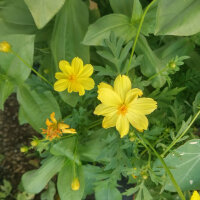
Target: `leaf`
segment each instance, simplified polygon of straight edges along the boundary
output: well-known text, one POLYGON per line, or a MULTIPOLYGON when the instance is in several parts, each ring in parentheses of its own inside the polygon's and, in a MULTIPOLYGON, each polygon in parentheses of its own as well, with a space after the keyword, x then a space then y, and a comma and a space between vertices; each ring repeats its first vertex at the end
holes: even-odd
POLYGON ((141 18, 143 13, 142 6, 140 3, 140 0, 134 0, 133 6, 132 17, 133 22, 139 22, 141 18))
MULTIPOLYGON (((9 79, 16 84, 20 84, 24 82, 28 77, 31 71, 29 67, 26 66, 21 60, 11 53, 1 53, 0 51, 0 57, 1 63, 0 68, 0 72, 5 75, 8 76, 9 79)), ((3 41, 7 41, 11 44, 13 51, 17 52, 18 55, 27 62, 28 65, 32 66, 33 62, 34 42, 34 36, 32 35, 7 35, 9 36, 1 37, 0 39, 3 41)))
POLYGON ((123 38, 126 42, 133 38, 135 36, 136 32, 136 27, 131 23, 129 18, 127 16, 120 14, 110 14, 105 16, 104 16, 97 20, 94 24, 90 25, 86 34, 83 41, 83 44, 88 45, 104 45, 104 40, 109 38, 111 32, 114 32, 115 36, 123 38))
POLYGON ((25 173, 22 177, 22 183, 24 188, 26 192, 33 193, 37 193, 41 192, 53 176, 59 172, 63 166, 65 159, 64 157, 58 157, 54 156, 54 157, 47 158, 40 168, 39 169, 30 171, 25 173))
POLYGON ((122 196, 118 189, 114 186, 112 184, 106 183, 107 184, 102 184, 97 187, 96 186, 95 193, 95 199, 98 200, 122 200, 122 196))
POLYGON ((4 110, 4 103, 5 101, 12 92, 13 92, 14 88, 13 84, 7 80, 0 80, 0 110, 4 110))
POLYGON ((187 36, 195 34, 199 32, 200 32, 200 1, 194 0, 175 0, 177 1, 171 0, 160 0, 158 3, 157 19, 156 26, 155 34, 160 35, 170 35, 187 36))
POLYGON ((133 0, 124 0, 126 1, 118 0, 109 0, 111 7, 114 12, 114 13, 118 13, 126 15, 130 17, 132 16, 133 0))
POLYGON ((53 0, 25 0, 25 2, 27 5, 31 13, 38 28, 39 29, 43 28, 55 15, 61 8, 64 5, 65 1, 66 0, 61 0, 57 1, 53 0))
POLYGON ((75 163, 80 164, 80 162, 78 158, 78 155, 74 156, 75 147, 76 143, 76 137, 69 137, 71 138, 64 139, 53 145, 51 149, 50 150, 51 153, 56 156, 65 156, 71 160, 77 162, 75 163))
POLYGON ((43 192, 41 195, 41 200, 54 200, 54 197, 56 193, 56 190, 54 182, 50 181, 48 185, 48 187, 47 191, 43 192))
POLYGON ((56 66, 59 62, 59 61, 64 59, 70 62, 75 56, 79 56, 82 60, 83 58, 84 63, 89 63, 89 47, 84 46, 81 42, 82 41, 87 29, 89 22, 88 17, 89 19, 88 9, 86 5, 80 0, 66 0, 66 2, 63 7, 59 13, 56 17, 53 33, 51 43, 51 48, 56 66))
POLYGON ((56 116, 57 119, 61 119, 61 115, 59 106, 56 100, 50 91, 45 91, 42 93, 38 93, 38 92, 34 90, 30 90, 30 88, 26 85, 21 85, 17 90, 17 98, 20 104, 23 108, 23 114, 28 123, 30 123, 33 128, 39 132, 41 132, 41 128, 45 128, 46 127, 45 122, 52 112, 55 112, 56 116))
POLYGON ((0 199, 2 197, 3 198, 9 196, 9 194, 10 194, 12 190, 12 186, 10 182, 5 179, 3 181, 3 185, 0 185, 0 199))
POLYGON ((84 192, 84 176, 82 166, 77 167, 77 176, 79 180, 80 184, 80 186, 79 190, 75 191, 74 192, 71 188, 71 184, 73 180, 74 176, 73 171, 73 164, 70 162, 68 162, 62 169, 59 173, 58 178, 57 186, 59 195, 61 199, 62 200, 81 200, 84 192))
POLYGON ((196 95, 195 99, 193 103, 193 111, 195 115, 197 112, 200 108, 200 93, 199 91, 196 95))
POLYGON ((66 103, 73 107, 75 107, 78 102, 80 98, 78 94, 79 93, 72 92, 74 93, 69 93, 66 91, 62 92, 59 93, 59 94, 62 100, 66 103))

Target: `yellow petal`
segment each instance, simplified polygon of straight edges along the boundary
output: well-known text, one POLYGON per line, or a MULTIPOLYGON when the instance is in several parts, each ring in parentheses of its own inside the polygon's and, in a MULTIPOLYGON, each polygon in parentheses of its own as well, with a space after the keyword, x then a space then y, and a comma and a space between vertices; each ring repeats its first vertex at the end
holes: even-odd
POLYGON ((64 129, 69 128, 69 125, 68 125, 64 123, 59 123, 58 126, 59 129, 64 129))
POLYGON ((98 92, 100 92, 100 89, 104 88, 108 88, 112 90, 113 90, 113 87, 110 85, 106 83, 102 82, 98 85, 98 92))
POLYGON ((127 117, 132 126, 139 130, 140 131, 147 130, 148 126, 148 120, 145 115, 139 114, 134 112, 130 112, 130 110, 128 110, 127 117))
POLYGON ((84 65, 83 69, 80 75, 80 77, 84 77, 83 78, 91 76, 93 73, 93 66, 91 64, 87 64, 85 65, 84 65))
POLYGON ((117 111, 117 107, 111 106, 107 106, 103 104, 99 104, 95 109, 94 114, 99 115, 104 115, 102 116, 110 115, 114 115, 112 114, 117 113, 118 109, 117 111))
POLYGON ((55 112, 53 112, 50 114, 50 118, 53 123, 57 123, 57 120, 55 118, 55 112))
POLYGON ((133 101, 134 100, 138 98, 138 96, 142 96, 143 94, 142 90, 138 89, 139 88, 135 88, 130 90, 129 90, 126 95, 125 100, 125 104, 127 105, 133 101))
POLYGON ((70 82, 66 79, 61 79, 57 80, 54 84, 54 89, 55 91, 59 91, 59 92, 63 91, 68 87, 69 83, 70 82))
POLYGON ((105 116, 102 122, 102 127, 106 129, 112 127, 116 126, 117 117, 119 117, 115 114, 111 115, 105 116))
POLYGON ((68 76, 65 74, 61 72, 56 72, 55 74, 55 78, 58 79, 67 79, 68 76))
POLYGON ((190 200, 200 200, 200 196, 198 192, 196 191, 194 191, 192 195, 190 200))
POLYGON ((73 134, 77 133, 75 129, 63 129, 62 132, 65 133, 69 133, 73 134))
POLYGON ((120 106, 122 103, 122 101, 118 94, 113 90, 109 88, 101 88, 99 91, 98 97, 97 98, 104 104, 108 106, 120 106))
POLYGON ((120 135, 121 138, 128 134, 129 130, 129 122, 126 116, 122 115, 119 115, 118 120, 117 118, 116 129, 119 131, 120 135))
POLYGON ((131 82, 128 76, 122 75, 118 75, 114 82, 114 89, 117 94, 121 97, 122 101, 124 101, 126 96, 126 94, 131 88, 131 82))
POLYGON ((72 82, 69 84, 68 91, 69 92, 73 91, 74 92, 79 92, 80 97, 81 96, 85 94, 85 90, 83 86, 78 82, 74 81, 76 82, 72 82))
POLYGON ((91 78, 80 78, 79 80, 80 84, 84 87, 85 90, 90 90, 94 88, 95 84, 94 80, 91 78))
POLYGON ((75 57, 72 61, 72 63, 71 63, 73 70, 74 68, 74 73, 78 75, 79 74, 82 72, 83 68, 83 63, 82 59, 78 58, 80 57, 75 57))
POLYGON ((49 126, 50 126, 54 123, 50 122, 50 121, 47 117, 46 121, 46 125, 49 126))
POLYGON ((59 67, 62 72, 66 74, 71 74, 72 72, 72 68, 68 62, 64 60, 61 60, 59 63, 59 67))
POLYGON ((129 109, 134 110, 135 113, 137 113, 145 115, 149 114, 154 111, 157 107, 157 102, 155 101, 151 98, 138 98, 138 99, 134 101, 130 104, 131 106, 131 108, 129 109))

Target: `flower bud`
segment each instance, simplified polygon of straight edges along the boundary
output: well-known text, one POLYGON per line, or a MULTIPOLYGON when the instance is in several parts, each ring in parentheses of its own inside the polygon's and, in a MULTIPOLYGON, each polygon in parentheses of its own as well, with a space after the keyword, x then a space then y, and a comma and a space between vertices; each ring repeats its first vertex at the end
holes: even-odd
POLYGON ((31 145, 32 147, 36 147, 39 143, 38 139, 34 139, 36 140, 31 141, 31 145))
POLYGON ((22 146, 20 149, 21 152, 24 153, 28 152, 28 147, 26 146, 22 146))
POLYGON ((176 67, 176 63, 174 62, 172 62, 169 64, 170 68, 174 68, 173 69, 176 67))
POLYGON ((75 191, 79 190, 80 186, 80 183, 78 178, 74 178, 72 184, 71 185, 71 189, 75 191))
POLYGON ((0 52, 4 52, 7 53, 11 51, 11 47, 9 43, 5 41, 1 42, 0 43, 0 52))

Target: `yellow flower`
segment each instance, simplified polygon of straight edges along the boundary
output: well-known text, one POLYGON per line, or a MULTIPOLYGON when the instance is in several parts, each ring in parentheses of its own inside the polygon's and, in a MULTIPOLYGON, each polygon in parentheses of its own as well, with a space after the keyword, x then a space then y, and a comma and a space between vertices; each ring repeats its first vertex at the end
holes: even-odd
POLYGON ((75 134, 76 132, 76 130, 71 128, 70 130, 69 125, 62 123, 64 122, 58 123, 57 120, 55 118, 55 114, 54 112, 50 114, 51 122, 47 117, 46 121, 47 129, 42 129, 42 133, 45 134, 46 134, 46 139, 51 141, 51 140, 55 138, 59 138, 61 137, 63 133, 70 133, 75 134))
POLYGON ((11 51, 11 47, 9 43, 5 41, 1 42, 0 43, 0 52, 4 52, 7 53, 11 51))
POLYGON ((189 200, 200 200, 200 196, 198 192, 196 191, 194 191, 192 197, 191 195, 191 199, 189 200))
POLYGON ((66 61, 65 60, 61 60, 59 63, 59 67, 62 72, 58 72, 55 74, 55 78, 58 79, 55 83, 54 86, 54 90, 61 92, 67 89, 69 93, 74 92, 79 92, 80 97, 81 96, 85 94, 85 90, 89 90, 93 89, 95 84, 93 79, 89 77, 92 75, 93 71, 93 66, 90 64, 83 65, 83 61, 80 58, 76 57, 72 60, 71 65, 66 61))
POLYGON ((79 190, 80 186, 80 183, 78 178, 74 178, 71 185, 71 189, 75 191, 79 190))
POLYGON ((95 110, 93 114, 105 116, 102 123, 103 128, 108 128, 116 126, 116 129, 119 131, 121 138, 128 134, 129 130, 129 123, 138 130, 141 131, 148 129, 148 120, 145 115, 147 115, 154 111, 157 107, 157 102, 150 98, 137 98, 143 95, 142 91, 137 88, 131 89, 131 82, 128 76, 122 75, 118 75, 114 82, 114 88, 107 84, 102 82, 98 87, 98 98, 102 104, 98 105, 95 110))

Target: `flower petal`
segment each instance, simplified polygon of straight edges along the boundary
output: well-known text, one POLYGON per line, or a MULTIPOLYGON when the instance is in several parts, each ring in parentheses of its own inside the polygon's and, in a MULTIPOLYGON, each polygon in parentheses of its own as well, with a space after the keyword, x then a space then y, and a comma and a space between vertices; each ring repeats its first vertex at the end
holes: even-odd
POLYGON ((67 79, 67 75, 61 72, 56 72, 55 74, 55 78, 58 79, 67 79))
POLYGON ((103 104, 99 104, 95 109, 94 114, 99 115, 103 115, 104 116, 108 115, 112 115, 117 112, 117 108, 113 106, 107 106, 103 104))
POLYGON ((117 94, 119 94, 123 102, 125 100, 126 94, 131 88, 131 82, 128 76, 122 75, 118 75, 114 82, 114 89, 117 94))
POLYGON ((61 60, 59 63, 59 67, 62 72, 66 74, 71 74, 72 72, 72 68, 69 63, 70 62, 64 61, 66 60, 61 60))
POLYGON ((134 100, 138 98, 138 96, 142 96, 143 94, 142 90, 138 89, 139 88, 135 88, 130 90, 129 90, 126 95, 125 100, 125 104, 127 105, 133 101, 134 100))
POLYGON ((98 85, 98 91, 99 93, 101 89, 104 88, 108 88, 113 90, 113 87, 110 85, 106 83, 102 82, 98 85))
POLYGON ((54 89, 55 91, 59 91, 59 92, 63 91, 68 87, 69 83, 70 82, 66 79, 61 79, 57 80, 54 84, 54 89))
POLYGON ((69 125, 68 125, 64 123, 58 123, 58 128, 60 129, 64 129, 69 128, 69 125))
POLYGON ((50 118, 53 123, 57 123, 57 120, 55 118, 55 112, 53 112, 50 114, 50 118))
POLYGON ((157 102, 155 101, 151 98, 138 98, 138 99, 132 102, 131 105, 130 109, 133 110, 134 110, 135 113, 137 113, 145 115, 152 113, 157 107, 157 102))
POLYGON ((79 74, 82 72, 83 68, 83 63, 82 59, 78 58, 80 57, 75 57, 72 61, 72 63, 71 63, 73 70, 74 68, 74 73, 78 75, 79 74))
POLYGON ((94 88, 95 84, 94 80, 91 78, 80 78, 79 80, 80 84, 84 87, 85 90, 90 90, 94 88))
MULTIPOLYGON (((54 123, 50 122, 50 121, 47 117, 46 122, 46 126, 48 126, 48 127, 52 125, 54 123)), ((43 130, 45 130, 44 128, 43 130)))
POLYGON ((85 77, 83 78, 91 76, 93 74, 93 70, 94 70, 92 65, 91 64, 88 64, 84 65, 83 69, 80 75, 80 77, 85 77))
POLYGON ((128 134, 129 130, 129 122, 126 116, 122 115, 119 115, 118 120, 117 118, 116 129, 119 131, 120 135, 121 138, 128 134))
POLYGON ((62 132, 65 133, 70 133, 74 134, 77 133, 76 130, 71 128, 72 129, 63 129, 62 132))
POLYGON ((122 104, 122 101, 118 94, 113 90, 109 88, 101 88, 99 91, 99 93, 97 98, 104 104, 108 106, 118 106, 122 104))
POLYGON ((128 111, 128 113, 126 115, 129 121, 133 127, 134 127, 140 131, 147 130, 148 126, 148 120, 145 115, 140 114, 133 112, 128 111))
POLYGON ((119 117, 115 114, 111 115, 109 115, 105 116, 102 122, 102 127, 106 129, 112 127, 116 126, 117 117, 119 117))

